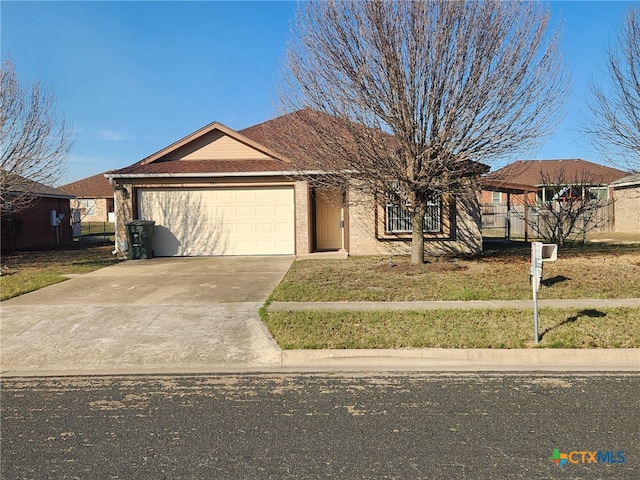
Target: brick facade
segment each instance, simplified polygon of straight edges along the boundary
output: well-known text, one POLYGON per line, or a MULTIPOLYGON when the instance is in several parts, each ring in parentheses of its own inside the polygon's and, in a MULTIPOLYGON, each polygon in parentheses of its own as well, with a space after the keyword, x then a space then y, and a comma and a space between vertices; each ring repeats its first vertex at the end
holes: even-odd
POLYGON ((13 214, 11 218, 2 218, 2 249, 25 248, 35 248, 54 247, 60 245, 69 245, 72 241, 72 233, 70 221, 70 199, 41 197, 30 207, 17 213, 13 214), (51 210, 64 215, 58 227, 51 226, 51 210))
POLYGON ((134 215, 134 186, 129 183, 124 183, 117 188, 114 197, 117 205, 116 212, 116 227, 115 238, 116 250, 120 252, 125 252, 128 248, 127 229, 126 225, 136 219, 138 219, 134 215))
MULTIPOLYGON (((410 234, 404 235, 392 235, 385 232, 384 221, 384 208, 376 203, 373 195, 352 191, 350 195, 349 210, 349 254, 369 254, 402 255, 411 253, 411 241, 410 234)), ((448 197, 443 199, 442 214, 442 233, 425 234, 425 254, 432 255, 477 254, 482 252, 482 244, 481 223, 479 203, 479 195, 468 198, 454 198, 448 197)))
POLYGON ((310 196, 308 183, 303 181, 296 181, 294 187, 295 217, 295 236, 296 254, 303 254, 311 252, 312 247, 311 234, 311 228, 310 196))

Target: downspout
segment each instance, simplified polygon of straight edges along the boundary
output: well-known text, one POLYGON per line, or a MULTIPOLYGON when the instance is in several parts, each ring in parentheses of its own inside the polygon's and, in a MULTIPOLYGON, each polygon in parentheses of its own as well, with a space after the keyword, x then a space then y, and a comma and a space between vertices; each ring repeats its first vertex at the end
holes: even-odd
POLYGON ((58 199, 56 224, 55 228, 56 234, 56 246, 60 246, 59 231, 59 225, 60 223, 58 215, 59 215, 61 203, 60 199, 58 199))
POLYGON ((112 255, 116 255, 118 252, 118 204, 115 193, 116 193, 116 186, 114 180, 112 176, 106 176, 112 189, 114 198, 114 250, 112 251, 112 255))

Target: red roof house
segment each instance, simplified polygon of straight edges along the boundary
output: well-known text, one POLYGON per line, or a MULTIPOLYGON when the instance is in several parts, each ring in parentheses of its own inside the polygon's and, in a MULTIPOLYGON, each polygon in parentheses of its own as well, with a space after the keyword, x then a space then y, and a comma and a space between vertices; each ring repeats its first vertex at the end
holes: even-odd
POLYGON ((3 173, 3 175, 13 176, 17 181, 4 184, 8 187, 3 192, 3 200, 8 200, 2 207, 1 244, 2 250, 53 247, 70 244, 72 240, 72 235, 70 219, 70 201, 74 196, 61 190, 15 175, 3 173), (32 199, 25 208, 14 211, 11 207, 11 194, 19 195, 27 193, 32 199))

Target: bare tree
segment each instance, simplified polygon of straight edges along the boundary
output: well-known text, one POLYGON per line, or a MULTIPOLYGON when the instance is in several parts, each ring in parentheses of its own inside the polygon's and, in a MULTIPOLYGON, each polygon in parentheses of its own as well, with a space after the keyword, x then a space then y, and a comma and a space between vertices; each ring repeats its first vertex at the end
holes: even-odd
POLYGON ((564 169, 560 169, 553 174, 541 171, 538 184, 540 188, 538 198, 532 195, 524 195, 525 210, 513 210, 514 214, 521 217, 537 235, 545 240, 562 246, 568 238, 581 236, 585 241, 587 232, 607 228, 610 221, 609 208, 613 204, 613 199, 609 198, 607 184, 585 171, 571 175, 567 174, 564 169))
POLYGON ((605 88, 591 81, 590 90, 592 97, 588 102, 591 115, 584 130, 591 142, 602 155, 614 163, 636 171, 640 171, 640 10, 634 6, 627 11, 622 27, 613 43, 608 47, 607 64, 608 84, 605 88))
POLYGON ((388 1, 328 0, 301 2, 287 53, 279 95, 280 105, 286 112, 308 108, 298 117, 301 132, 314 132, 300 138, 302 171, 314 171, 313 181, 359 189, 385 195, 409 210, 412 218, 412 264, 424 262, 424 215, 429 202, 442 195, 477 195, 476 180, 488 168, 481 164, 526 152, 555 128, 570 83, 560 54, 558 33, 549 29, 549 10, 534 2, 474 1, 388 1))
POLYGON ((70 132, 63 117, 57 110, 55 96, 52 90, 43 86, 40 80, 21 85, 15 71, 13 61, 8 56, 3 62, 0 72, 0 198, 2 213, 11 212, 15 213, 29 206, 35 200, 31 190, 34 181, 51 187, 60 179, 65 170, 67 157, 73 143, 70 132))

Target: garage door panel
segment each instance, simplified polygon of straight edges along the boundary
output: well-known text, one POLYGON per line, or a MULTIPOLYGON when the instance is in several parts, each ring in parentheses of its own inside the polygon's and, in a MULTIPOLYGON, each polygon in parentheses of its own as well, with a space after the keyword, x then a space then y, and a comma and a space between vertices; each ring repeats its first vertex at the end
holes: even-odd
POLYGON ((156 231, 154 237, 154 253, 159 256, 238 255, 265 254, 294 254, 294 212, 292 187, 251 188, 186 190, 182 189, 140 189, 138 194, 140 218, 156 221, 156 231))
POLYGON ((274 207, 272 206, 263 206, 261 205, 256 207, 256 214, 259 215, 268 216, 273 215, 274 211, 274 207))
POLYGON ((249 206, 237 206, 236 209, 236 215, 240 217, 242 216, 246 216, 252 218, 255 214, 255 208, 253 208, 249 206))
POLYGON ((287 235, 290 231, 290 225, 285 223, 274 223, 273 226, 276 233, 287 235))
POLYGON ((276 193, 272 191, 264 190, 255 190, 252 192, 256 201, 265 202, 271 201, 272 200, 277 197, 276 193))
POLYGON ((255 232, 258 233, 273 233, 275 229, 273 228, 273 224, 263 223, 257 223, 259 224, 255 224, 255 232))
POLYGON ((258 241, 257 244, 257 248, 270 248, 270 244, 268 244, 265 242, 258 241))
MULTIPOLYGON (((232 205, 214 205, 215 212, 215 216, 219 218, 223 223, 226 221, 231 221, 229 220, 235 217, 236 206, 232 205)), ((223 200, 218 200, 221 201, 223 200)))
POLYGON ((252 234, 254 229, 253 230, 253 225, 249 224, 237 224, 236 227, 236 232, 240 234, 252 234))

